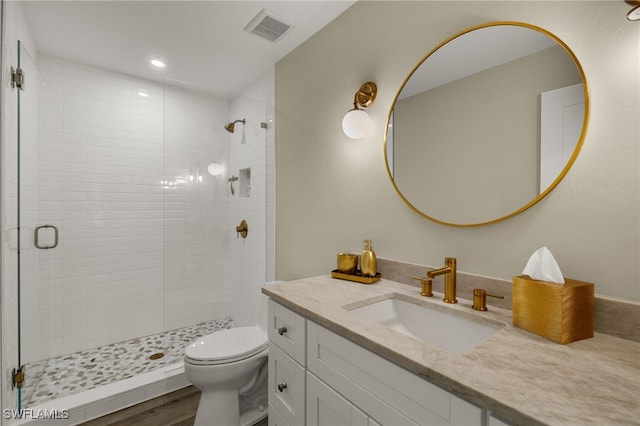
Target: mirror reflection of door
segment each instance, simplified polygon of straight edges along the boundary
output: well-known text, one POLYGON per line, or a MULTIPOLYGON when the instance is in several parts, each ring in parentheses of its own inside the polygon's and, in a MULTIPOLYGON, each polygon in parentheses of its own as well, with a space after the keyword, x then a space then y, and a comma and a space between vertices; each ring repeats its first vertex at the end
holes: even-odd
POLYGON ((583 126, 584 108, 584 94, 582 85, 578 84, 541 93, 540 168, 539 194, 548 188, 559 175, 573 154, 583 126))

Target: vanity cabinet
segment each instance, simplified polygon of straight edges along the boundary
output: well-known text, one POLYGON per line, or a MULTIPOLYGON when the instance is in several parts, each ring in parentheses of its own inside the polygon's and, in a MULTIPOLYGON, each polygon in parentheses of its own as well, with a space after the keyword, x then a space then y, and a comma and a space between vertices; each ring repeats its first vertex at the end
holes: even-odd
POLYGON ((281 426, 322 426, 356 425, 369 426, 396 425, 482 425, 486 411, 463 400, 418 376, 375 354, 270 300, 269 305, 269 424, 281 426))

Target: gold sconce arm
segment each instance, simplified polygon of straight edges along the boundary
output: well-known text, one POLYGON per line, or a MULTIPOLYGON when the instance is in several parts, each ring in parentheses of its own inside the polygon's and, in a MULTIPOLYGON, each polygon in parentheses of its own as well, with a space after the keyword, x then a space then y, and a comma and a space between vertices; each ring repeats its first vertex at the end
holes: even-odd
POLYGON ((354 109, 360 109, 360 107, 368 107, 373 104, 376 98, 377 94, 377 85, 373 82, 369 81, 361 85, 360 89, 355 93, 354 98, 354 109))

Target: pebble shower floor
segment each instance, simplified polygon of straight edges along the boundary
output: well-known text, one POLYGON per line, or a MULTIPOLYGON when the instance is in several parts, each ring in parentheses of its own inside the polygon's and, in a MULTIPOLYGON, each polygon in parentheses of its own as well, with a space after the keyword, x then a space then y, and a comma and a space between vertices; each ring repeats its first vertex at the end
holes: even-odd
POLYGON ((48 400, 77 393, 128 378, 176 363, 182 362, 184 350, 188 344, 197 338, 224 329, 232 328, 238 325, 230 318, 225 318, 130 340, 27 364, 25 368, 25 384, 22 390, 23 398, 23 407, 30 407, 48 400), (155 353, 164 353, 164 357, 155 360, 148 358, 155 353))

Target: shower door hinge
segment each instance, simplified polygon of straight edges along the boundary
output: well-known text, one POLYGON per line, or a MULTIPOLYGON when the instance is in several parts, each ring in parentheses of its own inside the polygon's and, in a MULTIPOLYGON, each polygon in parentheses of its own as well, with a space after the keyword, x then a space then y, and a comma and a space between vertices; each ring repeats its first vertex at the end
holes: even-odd
POLYGON ((16 387, 21 388, 23 384, 24 380, 24 374, 25 369, 24 365, 12 370, 12 389, 15 389, 16 387))
POLYGON ((24 90, 24 74, 22 69, 20 68, 15 69, 11 66, 11 84, 12 88, 16 87, 22 90, 24 90))

